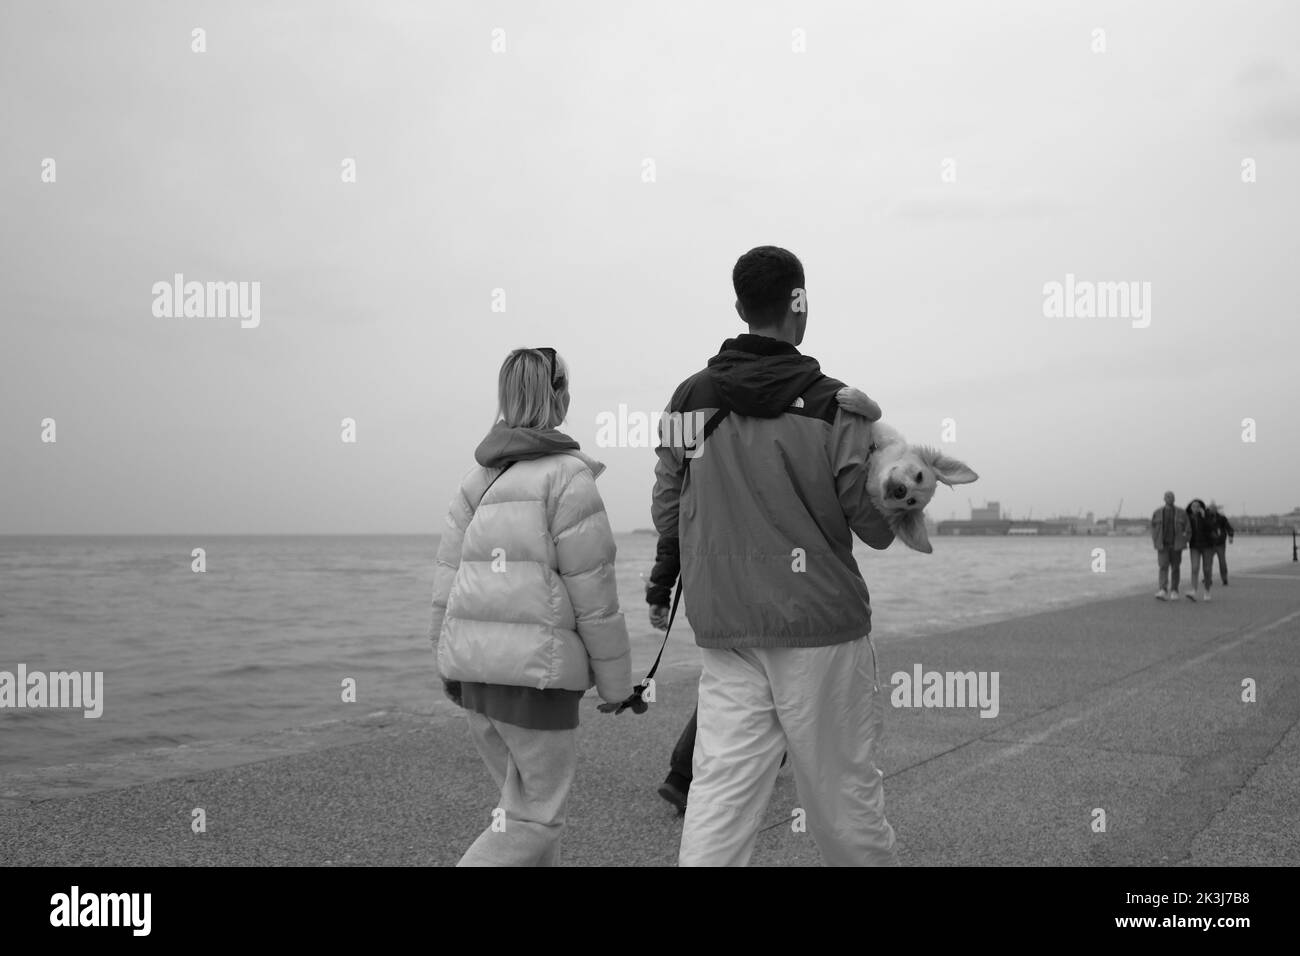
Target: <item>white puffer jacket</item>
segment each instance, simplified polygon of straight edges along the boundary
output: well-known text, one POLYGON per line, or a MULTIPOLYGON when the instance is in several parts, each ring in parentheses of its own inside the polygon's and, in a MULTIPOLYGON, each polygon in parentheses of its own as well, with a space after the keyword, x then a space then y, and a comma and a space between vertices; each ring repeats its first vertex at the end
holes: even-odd
POLYGON ((619 607, 615 574, 616 546, 595 478, 605 467, 577 450, 577 443, 553 430, 510 429, 499 423, 477 452, 478 461, 493 463, 467 473, 450 507, 435 565, 431 634, 443 679, 546 689, 586 690, 594 684, 604 701, 621 701, 631 693, 630 652, 626 625, 619 607), (483 493, 506 462, 512 465, 483 493))

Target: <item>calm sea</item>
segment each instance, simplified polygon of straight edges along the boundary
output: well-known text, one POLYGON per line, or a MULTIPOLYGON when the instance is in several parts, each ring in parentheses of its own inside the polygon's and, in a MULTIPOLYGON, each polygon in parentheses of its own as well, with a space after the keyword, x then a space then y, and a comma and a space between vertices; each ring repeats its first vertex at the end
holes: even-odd
MULTIPOLYGON (((80 711, 0 709, 0 771, 84 761, 146 748, 219 740, 394 707, 420 711, 439 696, 426 634, 436 537, 0 537, 0 670, 104 671, 104 716, 85 720, 80 711), (342 681, 356 680, 357 704, 342 704, 342 681), (205 548, 207 572, 191 571, 191 550, 205 548)), ((857 557, 873 596, 875 639, 890 641, 1155 586, 1155 556, 1146 538, 940 538, 928 557, 897 546, 881 553, 860 547, 857 557), (1094 573, 1092 548, 1106 548, 1106 573, 1094 573)), ((646 621, 641 575, 649 572, 656 540, 649 534, 618 535, 620 589, 638 665, 652 657, 659 638, 646 621)), ((1291 539, 1239 537, 1228 553, 1232 568, 1288 561, 1291 539)), ((688 626, 673 641, 683 656, 694 646, 688 626)))

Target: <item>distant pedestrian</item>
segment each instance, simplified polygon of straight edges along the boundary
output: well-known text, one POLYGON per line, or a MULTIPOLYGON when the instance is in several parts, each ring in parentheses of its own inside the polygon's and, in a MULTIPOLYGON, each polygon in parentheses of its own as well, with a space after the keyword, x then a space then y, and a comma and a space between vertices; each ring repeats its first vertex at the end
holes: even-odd
POLYGON ((461 859, 459 866, 553 866, 559 863, 566 802, 576 769, 579 703, 593 683, 603 701, 619 703, 632 692, 628 634, 619 606, 614 567, 616 547, 596 481, 604 466, 582 453, 576 441, 557 430, 569 408, 568 370, 553 349, 515 349, 505 360, 498 375, 499 419, 475 451, 478 466, 466 475, 450 507, 435 566, 431 630, 439 671, 449 698, 466 709, 470 736, 502 794, 493 819, 461 859))
POLYGON ((1187 514, 1175 506, 1175 494, 1168 490, 1164 496, 1164 505, 1153 513, 1151 527, 1153 544, 1158 553, 1159 587, 1155 597, 1161 600, 1177 599, 1179 592, 1182 550, 1187 546, 1190 530, 1187 514))
POLYGON ((1226 561, 1226 546, 1234 540, 1235 531, 1225 513, 1212 500, 1208 509, 1215 522, 1216 528, 1214 543, 1214 552, 1218 559, 1221 582, 1224 587, 1228 586, 1228 569, 1226 561))
POLYGON ((1185 594, 1188 599, 1209 602, 1211 598, 1210 591, 1212 583, 1212 564, 1214 553, 1214 534, 1217 529, 1217 524, 1209 513, 1202 499, 1194 498, 1186 508, 1190 528, 1189 539, 1189 548, 1191 559, 1191 576, 1195 591, 1185 594), (1202 591, 1202 578, 1204 586, 1202 591))

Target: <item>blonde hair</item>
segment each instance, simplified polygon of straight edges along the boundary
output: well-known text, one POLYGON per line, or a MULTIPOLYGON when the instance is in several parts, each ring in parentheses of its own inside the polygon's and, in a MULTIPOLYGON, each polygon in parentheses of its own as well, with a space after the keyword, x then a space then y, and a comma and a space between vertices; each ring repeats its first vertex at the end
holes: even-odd
POLYGON ((556 358, 556 377, 559 381, 559 387, 553 387, 550 378, 550 365, 546 356, 535 349, 515 349, 506 357, 499 372, 498 391, 498 417, 511 427, 546 428, 556 427, 563 422, 567 414, 568 379, 567 366, 557 353, 556 358))

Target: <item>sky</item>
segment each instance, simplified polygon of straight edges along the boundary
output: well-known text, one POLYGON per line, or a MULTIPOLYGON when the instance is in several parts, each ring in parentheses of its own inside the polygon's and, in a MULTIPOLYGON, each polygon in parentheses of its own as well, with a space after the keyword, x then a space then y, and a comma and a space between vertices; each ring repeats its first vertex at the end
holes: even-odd
POLYGON ((569 364, 573 398, 565 430, 608 467, 598 483, 615 531, 649 526, 654 450, 598 444, 601 415, 650 416, 742 326, 734 313, 731 266, 750 247, 774 243, 804 261, 810 317, 802 351, 879 402, 889 424, 972 465, 980 481, 937 493, 928 513, 939 521, 995 499, 1017 516, 1151 514, 1166 488, 1259 515, 1300 506, 1300 344, 1294 295, 1300 207, 1300 7, 1292 2, 714 3, 37 3, 0 4, 0 533, 435 533, 495 414, 497 368, 512 347, 555 346, 569 364), (258 321, 173 314, 154 289, 179 273, 185 281, 259 284, 258 321), (1148 292, 1115 315, 1052 314, 1045 287, 1125 282, 1148 292))

